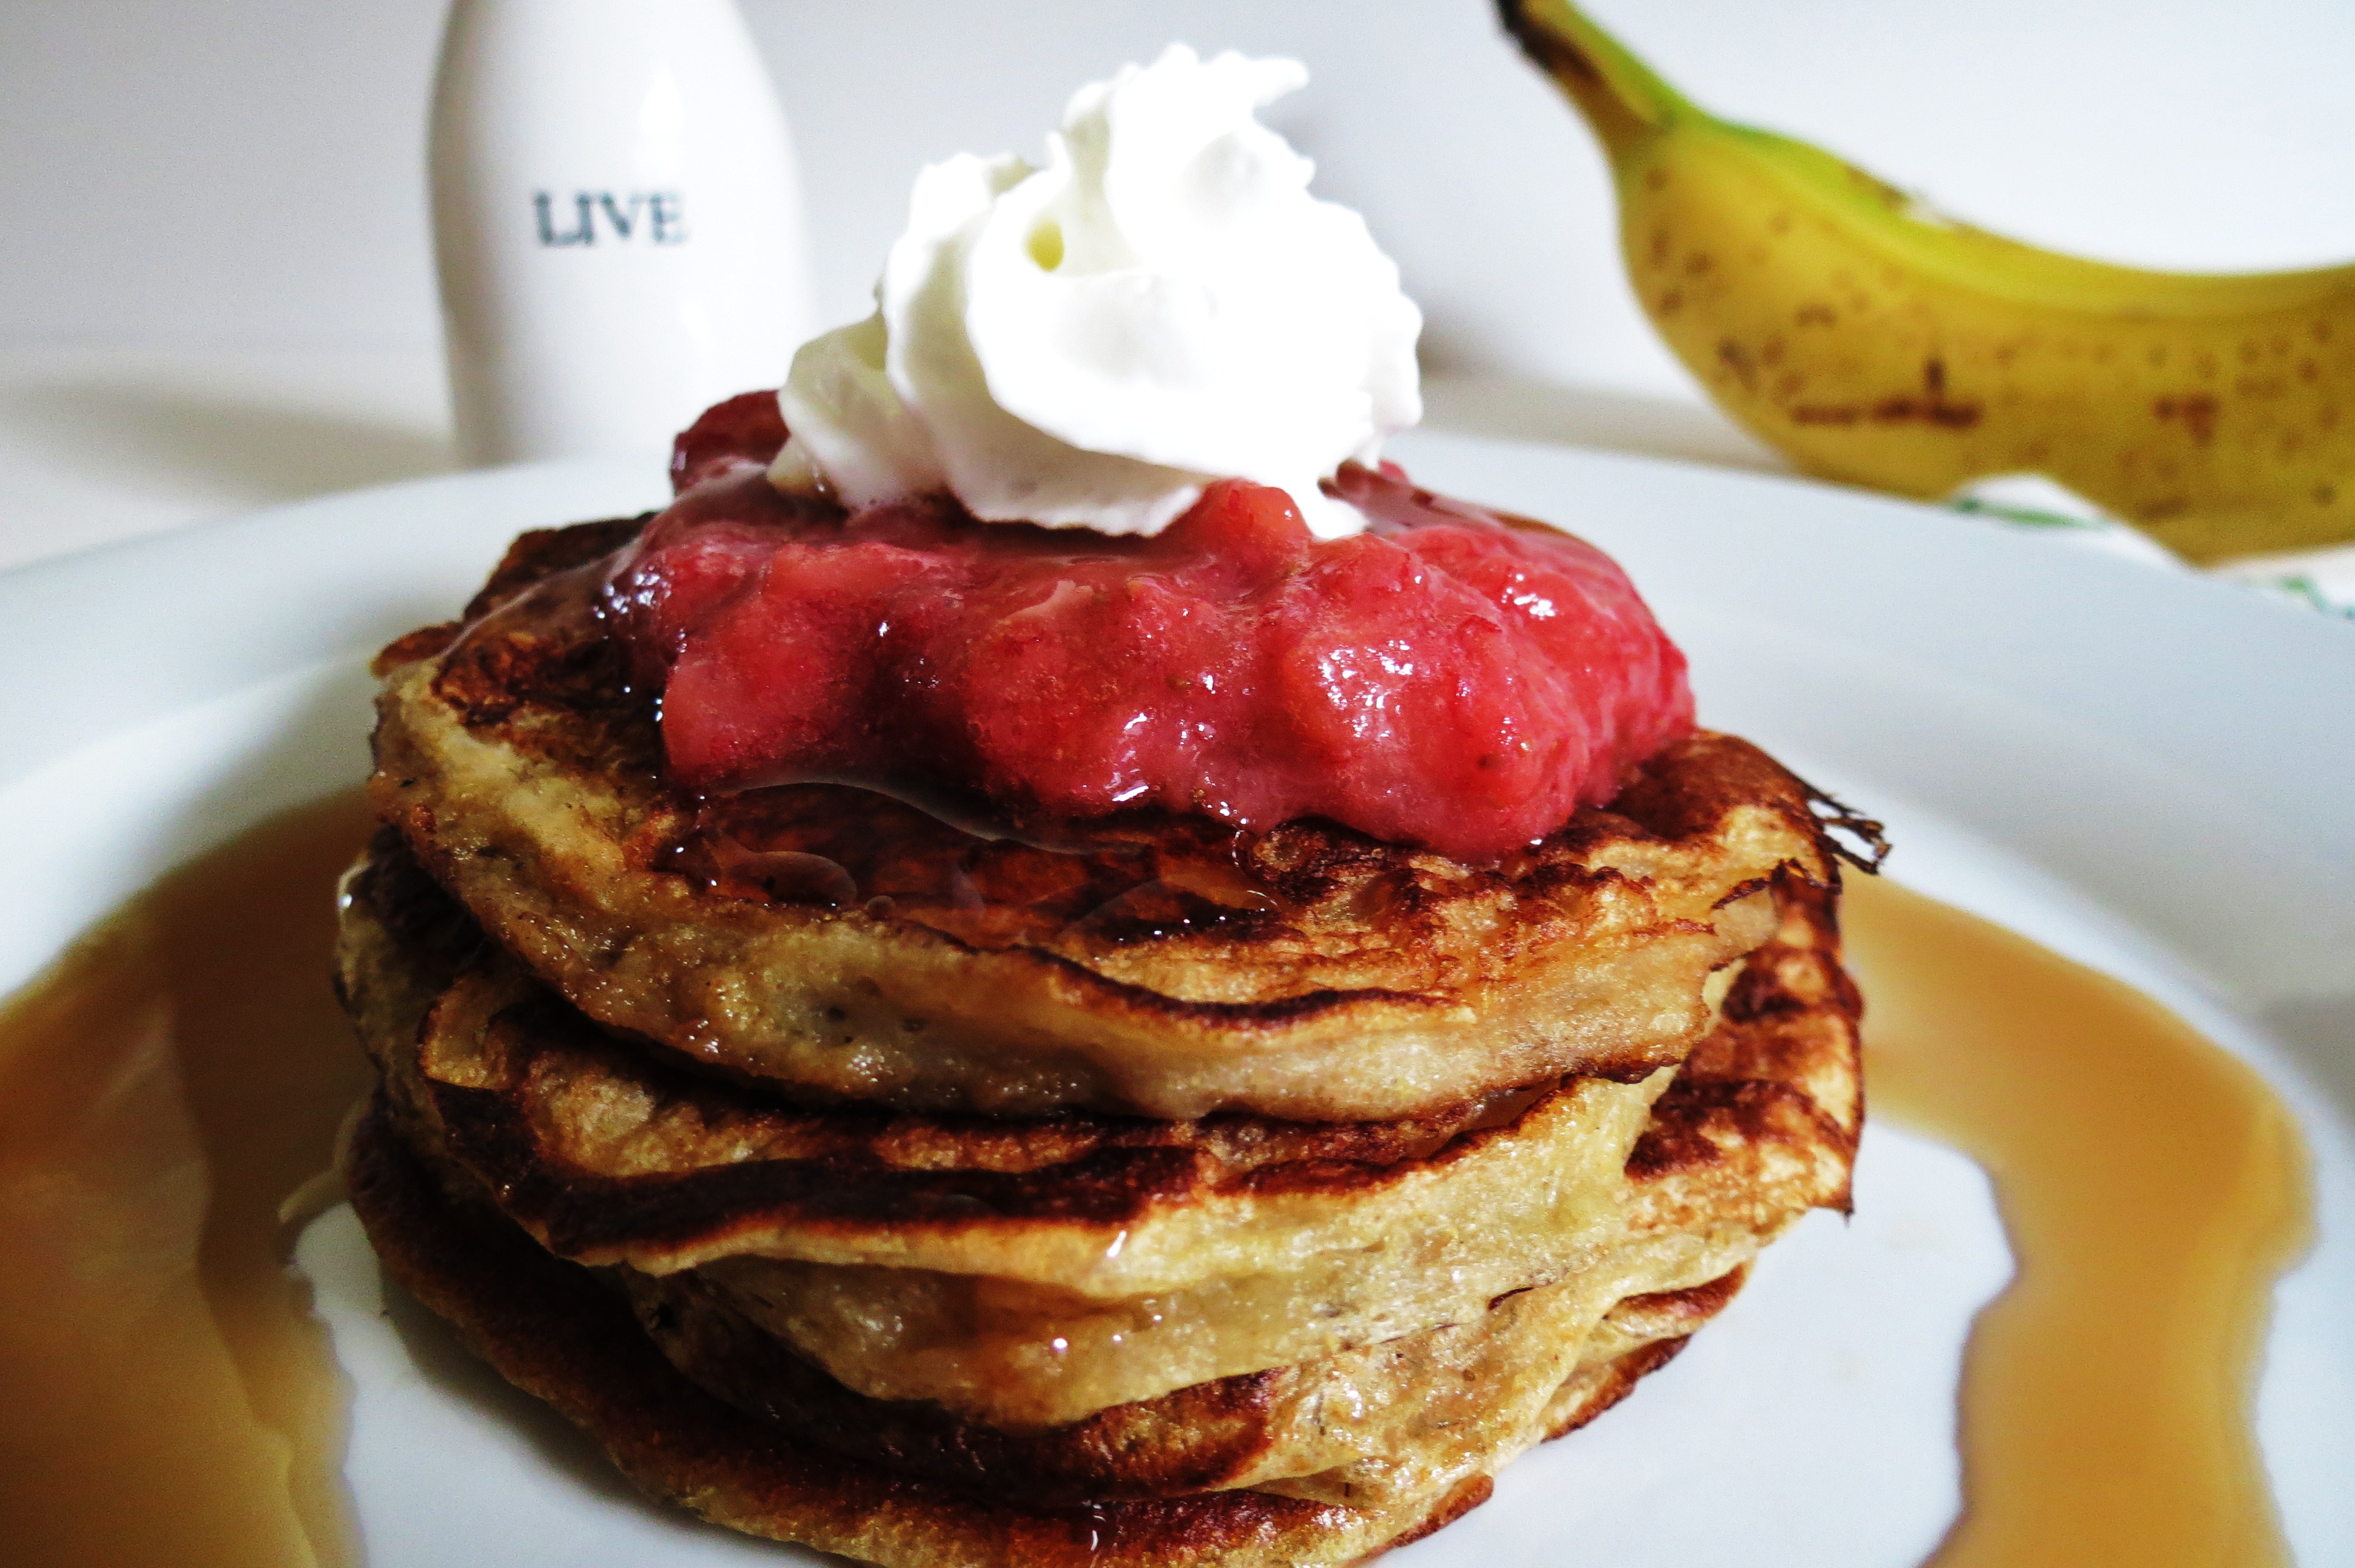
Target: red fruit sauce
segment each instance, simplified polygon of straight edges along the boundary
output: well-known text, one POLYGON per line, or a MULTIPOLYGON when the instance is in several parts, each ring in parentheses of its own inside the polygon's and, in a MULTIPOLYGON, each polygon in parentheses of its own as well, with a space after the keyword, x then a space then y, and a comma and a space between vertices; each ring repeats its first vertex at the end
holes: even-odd
POLYGON ((1281 490, 1222 481, 1158 537, 1138 538, 975 522, 944 497, 859 511, 775 493, 763 471, 785 435, 772 396, 756 393, 717 406, 678 440, 673 471, 679 493, 615 573, 610 599, 641 677, 661 684, 663 737, 673 775, 687 787, 718 792, 814 778, 979 797, 1012 822, 1062 821, 1143 805, 1204 813, 1254 831, 1307 815, 1467 860, 1490 860, 1559 828, 1578 807, 1608 801, 1632 768, 1693 727, 1685 663, 1615 563, 1586 543, 1414 489, 1395 468, 1343 470, 1338 491, 1370 518, 1363 535, 1317 542, 1281 490))

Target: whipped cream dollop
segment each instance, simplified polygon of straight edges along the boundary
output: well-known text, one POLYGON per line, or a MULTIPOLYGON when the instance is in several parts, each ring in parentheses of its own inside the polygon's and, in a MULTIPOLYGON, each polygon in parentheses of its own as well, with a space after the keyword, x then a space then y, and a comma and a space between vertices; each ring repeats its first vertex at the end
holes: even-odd
POLYGON ((1040 168, 1012 156, 959 155, 923 169, 911 194, 909 226, 887 258, 874 316, 815 339, 797 353, 780 402, 792 439, 771 471, 781 488, 826 484, 853 508, 945 489, 978 518, 1156 534, 1220 478, 1241 478, 1285 489, 1319 537, 1361 528, 1358 513, 1318 489, 1345 460, 1374 461, 1381 439, 1421 418, 1415 345, 1422 317, 1358 213, 1308 194, 1314 164, 1255 119, 1255 111, 1308 79, 1298 61, 1223 53, 1207 60, 1175 44, 1149 67, 1132 66, 1073 96, 1040 168))

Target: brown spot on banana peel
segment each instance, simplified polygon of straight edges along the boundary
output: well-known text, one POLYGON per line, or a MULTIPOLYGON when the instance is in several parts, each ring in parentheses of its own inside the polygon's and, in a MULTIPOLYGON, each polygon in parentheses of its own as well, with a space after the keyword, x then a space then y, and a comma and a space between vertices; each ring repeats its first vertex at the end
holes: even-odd
POLYGON ((1918 422, 1938 429, 1960 430, 1975 428, 1984 417, 1983 408, 1976 402, 1951 402, 1902 394, 1868 404, 1799 405, 1787 411, 1795 423, 1810 426, 1850 426, 1863 423, 1893 424, 1918 422))
POLYGON ((1754 393, 1756 387, 1756 373, 1753 356, 1744 345, 1732 339, 1725 339, 1719 344, 1717 353, 1719 360, 1742 386, 1745 392, 1754 393))
POLYGON ((2212 439, 2216 421, 2217 407, 2214 397, 2202 394, 2188 394, 2181 396, 2161 396, 2153 402, 2153 413, 2161 421, 2180 419, 2195 443, 2206 447, 2212 439))
POLYGON ((1984 406, 1977 400, 1947 397, 1945 361, 1934 355, 1923 361, 1923 391, 1836 404, 1796 405, 1785 410, 1794 422, 1805 426, 1851 426, 1865 423, 1884 424, 1919 423, 1938 429, 1965 430, 1977 427, 1984 417, 1984 406))

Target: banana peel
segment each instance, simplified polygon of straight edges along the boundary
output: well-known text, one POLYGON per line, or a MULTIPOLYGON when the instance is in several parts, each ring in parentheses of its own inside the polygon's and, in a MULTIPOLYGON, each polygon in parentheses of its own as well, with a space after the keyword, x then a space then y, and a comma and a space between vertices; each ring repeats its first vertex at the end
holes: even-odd
POLYGON ((2355 539, 2355 266, 2257 274, 2179 274, 2119 267, 2041 249, 1942 217, 1908 194, 1809 143, 1720 120, 1693 105, 1566 0, 1498 0, 1506 27, 1579 111, 1607 153, 1618 195, 1623 255, 1636 293, 1657 331, 1728 414, 1810 473, 1927 499, 1986 475, 2046 473, 2196 562, 2355 539))

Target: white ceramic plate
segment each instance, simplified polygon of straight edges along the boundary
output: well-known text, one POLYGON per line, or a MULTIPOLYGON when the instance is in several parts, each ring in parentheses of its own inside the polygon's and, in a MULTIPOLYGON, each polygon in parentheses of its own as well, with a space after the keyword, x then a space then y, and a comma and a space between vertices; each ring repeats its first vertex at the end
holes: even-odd
MULTIPOLYGON (((2355 630, 2222 585, 2088 554, 1972 519, 1810 485, 1588 453, 1423 437, 1397 450, 1423 482, 1559 522, 1616 553, 1690 654, 1705 721, 1751 736, 1891 825, 1895 876, 2138 984, 2259 1065, 2302 1116, 2317 1159, 2320 1245, 2280 1287, 2258 1427, 2294 1547, 2310 1565, 2355 1560, 2355 630)), ((519 528, 634 511, 661 499, 661 463, 574 463, 436 481, 304 504, 1 577, 0 817, 18 832, 0 906, 0 991, 22 983, 74 936, 165 869, 281 808, 356 782, 364 770, 368 652, 394 633, 452 612, 519 528)), ((1933 1548, 1956 1508, 1954 1381, 1969 1319, 2010 1268, 1985 1180, 1967 1160, 1906 1135, 1875 1128, 1864 1145, 1853 1223, 1817 1214, 1777 1248, 1722 1319, 1608 1421, 1516 1464, 1487 1507, 1395 1559, 1403 1568, 1620 1561, 1904 1565, 1933 1548)), ((355 1391, 347 1473, 376 1568, 457 1562, 662 1564, 800 1560, 639 1502, 570 1431, 466 1361, 381 1287, 346 1210, 307 1231, 301 1250, 355 1391)))

